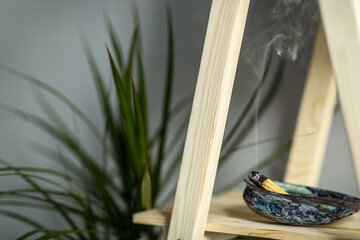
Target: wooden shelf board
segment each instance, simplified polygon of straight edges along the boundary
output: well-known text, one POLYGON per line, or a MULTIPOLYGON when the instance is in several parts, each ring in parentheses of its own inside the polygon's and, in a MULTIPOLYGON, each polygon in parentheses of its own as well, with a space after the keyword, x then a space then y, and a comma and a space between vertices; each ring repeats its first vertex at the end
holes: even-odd
MULTIPOLYGON (((210 210, 206 226, 206 232, 212 232, 262 237, 281 239, 355 239, 360 239, 360 213, 356 214, 338 222, 331 224, 315 227, 311 226, 307 227, 286 225, 275 223, 255 213, 247 207, 243 199, 241 192, 227 192, 213 198, 211 202, 210 210)), ((133 219, 133 223, 141 224, 163 226, 168 226, 170 221, 172 207, 170 206, 162 210, 154 209, 134 214, 133 219)))

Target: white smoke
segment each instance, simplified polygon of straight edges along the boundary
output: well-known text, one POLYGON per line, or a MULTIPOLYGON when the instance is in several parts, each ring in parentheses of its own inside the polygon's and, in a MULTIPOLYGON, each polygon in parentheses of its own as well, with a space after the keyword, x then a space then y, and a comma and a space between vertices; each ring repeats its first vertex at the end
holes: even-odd
POLYGON ((305 44, 308 44, 310 39, 313 39, 319 18, 318 4, 316 0, 252 0, 250 6, 245 34, 242 47, 242 50, 246 60, 252 67, 256 75, 260 75, 263 71, 265 60, 269 50, 275 49, 275 52, 281 57, 294 61, 298 58, 299 53, 305 44))

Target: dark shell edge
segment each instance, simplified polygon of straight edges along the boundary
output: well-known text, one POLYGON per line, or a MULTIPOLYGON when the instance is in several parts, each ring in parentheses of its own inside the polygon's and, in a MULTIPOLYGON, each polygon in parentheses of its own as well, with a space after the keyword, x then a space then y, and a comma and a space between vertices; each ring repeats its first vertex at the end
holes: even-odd
POLYGON ((250 208, 257 213, 276 222, 285 224, 302 225, 321 225, 334 222, 352 215, 360 210, 360 199, 352 196, 328 190, 278 182, 275 182, 291 195, 286 195, 268 191, 255 185, 251 182, 245 179, 247 185, 243 195, 245 201, 250 208))

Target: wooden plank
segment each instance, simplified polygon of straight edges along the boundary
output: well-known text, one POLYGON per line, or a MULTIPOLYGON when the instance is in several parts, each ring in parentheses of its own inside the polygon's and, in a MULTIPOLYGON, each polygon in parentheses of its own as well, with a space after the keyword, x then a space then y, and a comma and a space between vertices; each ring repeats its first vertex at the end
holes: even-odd
MULTIPOLYGON (((139 213, 134 215, 134 222, 141 223, 144 218, 148 225, 153 225, 151 221, 157 221, 156 218, 160 218, 158 219, 158 223, 163 223, 162 227, 163 233, 163 240, 167 240, 169 225, 170 211, 171 213, 172 208, 169 208, 163 211, 159 211, 154 209, 147 212, 145 212, 139 213), (148 221, 147 222, 147 218, 152 219, 148 221)), ((232 234, 227 234, 211 232, 207 232, 204 237, 203 240, 227 240, 236 237, 236 235, 232 234)))
POLYGON ((311 186, 317 186, 319 178, 328 137, 330 130, 336 99, 336 87, 327 46, 323 27, 320 25, 314 47, 313 54, 299 112, 298 118, 288 162, 284 181, 290 183, 311 186))
MULTIPOLYGON (((226 234, 254 236, 281 239, 359 239, 360 233, 360 213, 359 213, 335 223, 316 227, 307 227, 278 224, 251 211, 244 203, 241 192, 230 192, 213 198, 211 205, 206 228, 207 234, 212 232, 227 233, 224 235, 216 235, 221 239, 226 239, 229 235, 226 234)), ((170 221, 171 207, 161 210, 151 210, 135 214, 133 220, 136 223, 165 226, 168 226, 170 221)))
POLYGON ((359 105, 360 101, 360 17, 360 0, 319 0, 322 19, 324 26, 332 64, 335 74, 341 105, 351 149, 357 175, 358 185, 360 190, 360 109, 359 105))
POLYGON ((171 212, 163 210, 155 209, 151 209, 146 211, 135 213, 133 216, 133 223, 148 225, 163 226, 167 226, 169 225, 171 212))
MULTIPOLYGON (((254 236, 270 238, 281 239, 292 239, 296 240, 309 239, 359 239, 359 231, 345 230, 340 231, 339 229, 313 227, 295 226, 289 226, 273 223, 269 223, 257 222, 250 220, 239 218, 223 217, 210 214, 207 223, 206 230, 209 231, 219 232, 233 234, 240 234, 250 236, 254 236)), ((360 224, 358 221, 357 224, 360 224)))
POLYGON ((234 79, 248 10, 249 0, 213 0, 209 20, 198 78, 187 135, 184 150, 173 211, 169 230, 168 239, 196 240, 204 238, 205 226, 209 208, 223 135, 225 126, 234 79))
POLYGON ((228 240, 232 239, 236 237, 236 235, 231 234, 227 234, 211 232, 207 232, 206 231, 205 236, 203 240, 228 240))

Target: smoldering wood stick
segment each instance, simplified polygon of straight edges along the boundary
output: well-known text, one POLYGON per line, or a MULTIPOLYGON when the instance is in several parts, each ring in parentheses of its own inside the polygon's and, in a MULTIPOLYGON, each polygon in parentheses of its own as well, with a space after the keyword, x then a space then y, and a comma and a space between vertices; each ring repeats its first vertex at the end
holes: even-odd
POLYGON ((269 191, 275 192, 283 194, 288 194, 287 192, 275 183, 272 180, 265 176, 261 173, 257 171, 251 171, 248 177, 254 184, 260 187, 262 187, 269 191))

